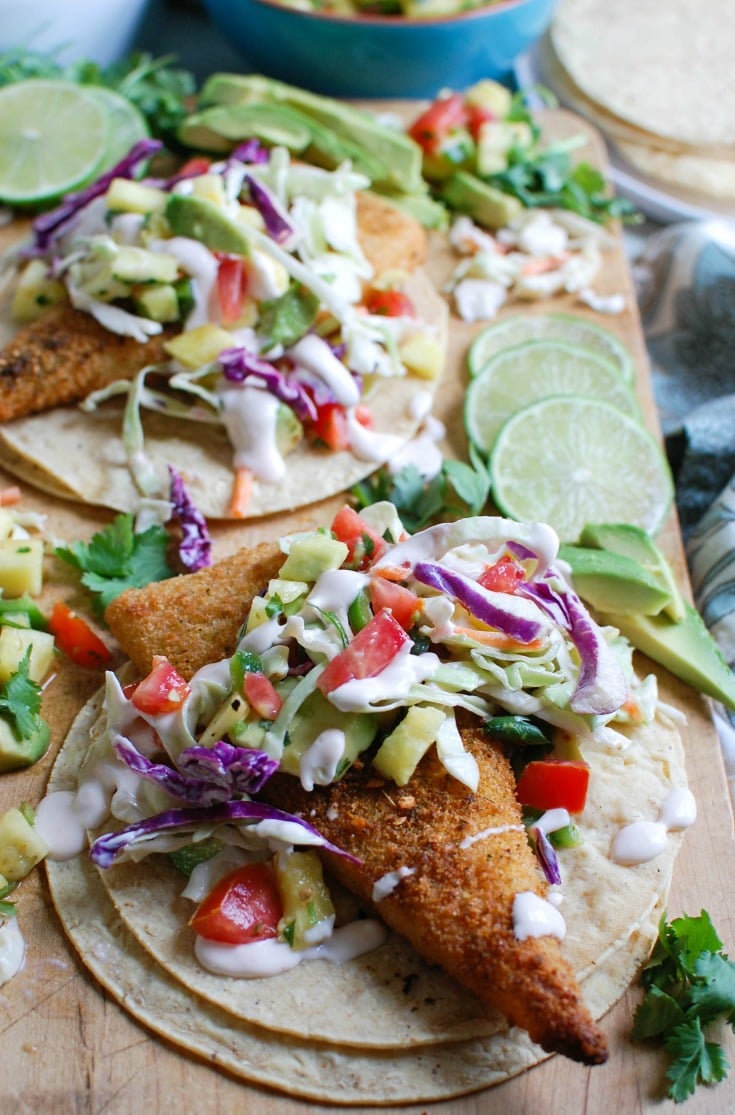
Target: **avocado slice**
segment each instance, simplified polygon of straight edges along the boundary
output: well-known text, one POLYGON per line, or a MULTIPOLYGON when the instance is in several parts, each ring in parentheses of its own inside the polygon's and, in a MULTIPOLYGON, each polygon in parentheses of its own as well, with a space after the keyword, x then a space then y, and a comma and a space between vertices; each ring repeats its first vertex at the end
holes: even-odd
POLYGON ((335 715, 335 708, 317 689, 306 700, 289 727, 288 740, 281 762, 281 769, 287 773, 298 776, 301 757, 322 731, 337 727, 345 732, 345 750, 338 773, 339 778, 360 753, 370 746, 378 730, 377 718, 371 714, 361 713, 345 713, 335 715))
POLYGON ((725 660, 700 615, 687 601, 683 600, 684 619, 677 623, 664 614, 653 616, 613 613, 599 615, 601 623, 614 625, 639 650, 668 669, 675 675, 699 691, 719 701, 728 708, 735 711, 735 675, 725 660))
POLYGON ((283 146, 296 153, 304 152, 312 139, 312 132, 308 119, 292 111, 286 106, 255 103, 218 105, 205 109, 186 118, 178 130, 177 137, 181 143, 198 149, 219 153, 225 153, 231 150, 234 143, 253 137, 270 146, 283 146))
POLYGON ((669 603, 670 593, 653 574, 631 557, 610 550, 563 544, 559 550, 559 558, 568 563, 571 569, 575 588, 581 597, 597 611, 616 612, 627 615, 639 613, 654 615, 660 613, 669 603))
POLYGON ((26 738, 18 738, 10 724, 4 718, 0 718, 0 773, 4 773, 34 764, 43 756, 47 749, 50 741, 50 729, 48 724, 39 717, 32 732, 26 738))
POLYGON ((457 171, 441 185, 439 196, 449 207, 466 213, 479 224, 490 229, 498 229, 508 224, 523 211, 522 203, 516 198, 506 194, 467 171, 457 171))
POLYGON ((352 147, 354 160, 358 149, 375 162, 376 169, 371 178, 374 183, 409 193, 427 192, 422 176, 422 153, 418 145, 405 133, 382 124, 369 113, 347 104, 259 75, 220 74, 213 74, 205 83, 201 95, 202 105, 234 105, 252 102, 281 105, 297 111, 335 134, 352 147))
POLYGON ((195 195, 171 194, 166 206, 165 215, 173 234, 198 240, 213 251, 218 251, 246 256, 250 255, 250 246, 247 231, 212 201, 195 195))
POLYGON ((580 545, 586 547, 596 547, 631 559, 643 567, 648 574, 657 581, 662 590, 668 594, 669 599, 663 610, 676 622, 684 618, 684 605, 671 567, 664 555, 649 534, 642 528, 634 524, 622 523, 611 524, 586 524, 580 536, 580 545))

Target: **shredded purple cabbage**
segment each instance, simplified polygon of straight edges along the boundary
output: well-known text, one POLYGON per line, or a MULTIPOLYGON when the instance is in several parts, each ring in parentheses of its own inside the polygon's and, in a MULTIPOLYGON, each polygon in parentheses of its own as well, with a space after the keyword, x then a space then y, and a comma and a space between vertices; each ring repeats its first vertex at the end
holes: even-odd
POLYGON ((496 601, 504 594, 492 593, 465 576, 442 565, 429 562, 418 562, 414 568, 413 575, 420 582, 445 593, 461 603, 474 617, 487 624, 502 631, 522 643, 530 643, 542 633, 542 626, 534 621, 517 615, 501 607, 496 601))
POLYGON ((161 149, 162 145, 161 141, 153 139, 144 139, 137 142, 125 157, 83 190, 67 195, 58 207, 34 219, 33 226, 34 245, 23 255, 44 255, 52 249, 55 242, 76 216, 78 212, 93 200, 106 192, 114 178, 133 178, 140 164, 161 149))
POLYGON ((139 752, 130 739, 117 734, 112 741, 115 752, 126 765, 142 777, 154 782, 172 796, 193 805, 210 806, 231 800, 234 794, 257 793, 278 767, 278 763, 261 751, 235 747, 221 740, 211 748, 197 746, 185 749, 179 759, 179 770, 163 764, 152 762, 139 752))
POLYGON ((269 161, 269 151, 256 138, 252 137, 237 146, 231 153, 230 157, 243 163, 254 164, 263 164, 269 161))
POLYGON ((300 384, 294 380, 286 377, 273 365, 241 346, 222 351, 218 357, 225 378, 231 382, 242 382, 252 375, 262 380, 267 390, 282 402, 292 408, 299 418, 314 421, 317 415, 315 404, 300 384))
POLYGON ((539 827, 532 825, 529 829, 529 834, 532 839, 537 857, 544 873, 545 878, 549 884, 560 884, 562 880, 557 854, 546 833, 539 827))
POLYGON ((170 483, 169 499, 173 506, 172 518, 181 528, 182 538, 178 548, 178 553, 182 564, 187 571, 193 572, 210 565, 212 561, 212 543, 205 518, 193 503, 180 473, 173 467, 169 465, 170 483))
POLYGON ((263 218, 268 235, 277 243, 285 248, 293 247, 299 235, 297 230, 273 193, 251 175, 245 175, 252 202, 263 218))
POLYGON ((94 863, 103 868, 111 867, 118 855, 134 844, 148 836, 170 831, 191 829, 221 824, 242 822, 255 824, 270 820, 297 825, 325 850, 356 863, 360 862, 358 858, 340 849, 322 837, 317 830, 301 818, 260 802, 238 800, 202 807, 192 807, 169 810, 132 824, 117 832, 107 833, 97 838, 91 848, 90 855, 94 863))
POLYGON ((520 583, 518 592, 533 600, 561 627, 568 631, 580 657, 580 668, 576 686, 570 701, 571 710, 581 715, 605 715, 617 711, 626 700, 628 689, 621 665, 598 625, 592 618, 577 595, 570 587, 561 592, 545 578, 553 577, 563 583, 562 575, 552 567, 542 581, 520 583))

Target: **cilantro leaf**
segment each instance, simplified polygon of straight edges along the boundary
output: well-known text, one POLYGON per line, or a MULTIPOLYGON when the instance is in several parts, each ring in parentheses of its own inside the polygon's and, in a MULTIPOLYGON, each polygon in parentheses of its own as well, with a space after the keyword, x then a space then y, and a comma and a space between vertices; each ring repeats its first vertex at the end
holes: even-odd
POLYGON ((706 1025, 723 1020, 735 1025, 735 966, 722 951, 722 944, 708 913, 703 909, 698 917, 684 916, 667 924, 665 915, 661 918, 657 942, 640 979, 647 992, 634 1017, 633 1036, 640 1039, 660 1038, 672 1060, 667 1072, 670 1097, 680 1103, 693 1093, 698 1083, 711 1084, 723 1080, 729 1072, 729 1062, 720 1044, 707 1040, 706 1025))
POLYGON ((29 677, 29 669, 31 648, 28 647, 16 671, 0 687, 0 712, 9 722, 18 738, 25 739, 31 736, 37 729, 41 706, 41 686, 29 677))
POLYGON ((128 587, 141 587, 149 583, 170 578, 175 574, 167 560, 168 534, 162 526, 153 525, 141 533, 135 533, 132 514, 122 514, 93 536, 89 543, 75 542, 67 547, 57 547, 56 555, 82 572, 81 582, 95 595, 94 608, 101 615, 109 603, 128 587))
POLYGON ((407 465, 393 475, 384 467, 352 488, 352 495, 360 509, 379 501, 387 500, 393 503, 404 526, 409 533, 419 530, 440 516, 448 517, 460 514, 478 514, 487 501, 489 489, 489 477, 486 464, 479 454, 470 450, 471 464, 456 460, 445 460, 439 473, 428 481, 414 465, 407 465))
POLYGON ((695 1018, 674 1028, 664 1041, 665 1048, 675 1058, 666 1073, 670 1083, 669 1095, 677 1102, 682 1102, 693 1094, 698 1083, 710 1084, 724 1080, 729 1070, 729 1063, 722 1047, 715 1043, 707 1042, 699 1019, 695 1018))

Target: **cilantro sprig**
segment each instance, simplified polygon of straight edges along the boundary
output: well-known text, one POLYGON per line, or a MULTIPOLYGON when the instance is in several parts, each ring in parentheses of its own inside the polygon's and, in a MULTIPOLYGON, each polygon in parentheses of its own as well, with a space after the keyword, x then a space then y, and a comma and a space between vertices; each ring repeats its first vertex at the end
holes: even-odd
POLYGON ((168 579, 175 574, 168 562, 166 554, 171 541, 163 526, 153 525, 141 533, 135 533, 133 515, 121 513, 107 526, 93 535, 89 543, 77 541, 66 547, 56 547, 57 556, 82 572, 81 582, 93 593, 95 611, 101 615, 109 603, 127 588, 144 586, 152 582, 168 579))
POLYGON ((489 490, 489 477, 487 465, 481 456, 470 446, 470 463, 452 459, 445 460, 439 473, 428 481, 413 464, 406 466, 393 475, 385 466, 353 487, 352 494, 359 510, 379 501, 386 500, 393 503, 406 530, 412 534, 441 516, 446 517, 478 514, 487 502, 489 490))
POLYGON ((634 1017, 633 1036, 639 1039, 661 1039, 671 1061, 667 1073, 670 1098, 681 1103, 694 1093, 697 1083, 713 1084, 723 1080, 729 1072, 729 1062, 721 1044, 708 1039, 708 1028, 723 1021, 735 1030, 735 965, 722 950, 722 943, 707 912, 703 909, 698 917, 685 915, 667 924, 665 914, 661 919, 657 942, 641 977, 646 994, 634 1017))
POLYGON ((30 737, 36 732, 40 718, 42 687, 29 676, 31 647, 28 647, 16 670, 0 687, 0 715, 8 721, 16 737, 22 740, 30 737))

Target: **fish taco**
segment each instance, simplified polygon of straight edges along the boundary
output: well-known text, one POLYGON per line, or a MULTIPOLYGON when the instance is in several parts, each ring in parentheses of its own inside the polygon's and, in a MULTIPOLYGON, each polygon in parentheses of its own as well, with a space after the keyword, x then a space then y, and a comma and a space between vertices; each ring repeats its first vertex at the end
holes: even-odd
POLYGON ((61 920, 88 967, 137 1018, 180 1045, 248 1079, 301 1096, 341 1102, 391 1103, 450 1097, 507 1079, 555 1051, 590 1065, 608 1057, 601 1017, 625 990, 654 940, 681 835, 694 816, 678 732, 658 698, 655 678, 635 675, 630 647, 615 629, 600 627, 581 604, 557 555, 558 542, 551 528, 483 516, 406 535, 390 504, 378 504, 359 515, 344 507, 327 529, 301 533, 240 553, 197 573, 124 592, 105 614, 130 662, 127 675, 108 674, 104 691, 83 711, 61 752, 37 824, 61 817, 79 845, 87 825, 92 856, 73 859, 51 842, 50 886, 61 920))
POLYGON ((444 363, 447 341, 447 308, 421 267, 427 252, 426 232, 415 220, 366 190, 369 181, 346 165, 331 171, 296 162, 283 148, 267 151, 254 142, 243 144, 222 162, 195 159, 170 179, 136 178, 156 144, 146 140, 101 180, 34 222, 30 238, 14 251, 5 300, 6 344, 0 356, 0 461, 14 473, 56 494, 127 512, 168 497, 171 467, 181 473, 203 515, 225 518, 254 517, 299 507, 343 490, 395 455, 427 418, 444 363))

